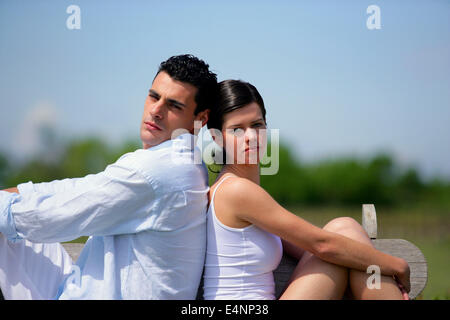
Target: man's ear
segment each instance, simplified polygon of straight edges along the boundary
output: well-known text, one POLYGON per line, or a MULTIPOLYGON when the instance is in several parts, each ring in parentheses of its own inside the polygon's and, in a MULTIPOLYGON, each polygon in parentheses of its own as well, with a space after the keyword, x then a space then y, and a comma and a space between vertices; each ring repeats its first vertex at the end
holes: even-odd
POLYGON ((196 115, 194 120, 201 121, 202 123, 202 127, 206 124, 209 118, 210 109, 205 109, 205 110, 200 112, 196 115))
POLYGON ((208 129, 211 136, 214 142, 218 145, 223 148, 224 145, 222 132, 220 130, 213 128, 209 129, 208 129))

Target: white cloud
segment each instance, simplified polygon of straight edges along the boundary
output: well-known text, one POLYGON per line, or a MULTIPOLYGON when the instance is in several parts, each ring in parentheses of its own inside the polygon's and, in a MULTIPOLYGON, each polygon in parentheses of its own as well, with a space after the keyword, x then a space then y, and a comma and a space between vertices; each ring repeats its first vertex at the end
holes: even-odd
POLYGON ((51 103, 47 101, 42 101, 37 103, 27 111, 21 124, 13 139, 14 143, 14 153, 18 154, 21 158, 35 154, 51 147, 53 143, 55 143, 56 134, 60 116, 56 107, 51 103))

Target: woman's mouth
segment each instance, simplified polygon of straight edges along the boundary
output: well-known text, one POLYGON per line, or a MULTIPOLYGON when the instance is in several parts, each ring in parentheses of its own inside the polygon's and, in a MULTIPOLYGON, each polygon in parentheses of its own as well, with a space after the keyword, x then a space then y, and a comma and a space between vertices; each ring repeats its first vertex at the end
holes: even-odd
POLYGON ((258 151, 259 149, 259 147, 255 147, 251 148, 247 147, 245 150, 245 152, 249 152, 258 151))

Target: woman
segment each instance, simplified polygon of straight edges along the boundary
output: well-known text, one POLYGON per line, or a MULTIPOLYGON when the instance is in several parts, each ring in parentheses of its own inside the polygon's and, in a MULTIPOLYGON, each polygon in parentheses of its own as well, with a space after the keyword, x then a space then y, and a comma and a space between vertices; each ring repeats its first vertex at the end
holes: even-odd
POLYGON ((283 208, 260 186, 259 161, 265 150, 266 113, 263 100, 254 86, 238 80, 225 80, 220 85, 217 113, 211 116, 208 125, 215 142, 222 147, 227 160, 210 190, 210 204, 207 215, 207 248, 204 277, 204 299, 276 299, 273 272, 278 266, 284 250, 290 255, 299 259, 298 265, 280 299, 341 299, 348 287, 354 299, 405 299, 409 290, 409 266, 405 260, 384 253, 375 249, 363 228, 353 219, 345 217, 331 220, 322 230, 283 208), (369 276, 366 271, 369 265, 378 265, 381 273, 381 289, 369 289, 366 284, 369 276))

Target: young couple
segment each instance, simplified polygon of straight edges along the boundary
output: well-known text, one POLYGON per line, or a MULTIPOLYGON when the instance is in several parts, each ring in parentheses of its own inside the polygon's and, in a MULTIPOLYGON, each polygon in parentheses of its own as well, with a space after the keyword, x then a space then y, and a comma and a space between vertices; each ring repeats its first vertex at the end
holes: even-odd
POLYGON ((263 100, 254 86, 241 81, 229 80, 218 83, 216 76, 202 60, 190 55, 179 55, 162 62, 146 98, 140 132, 143 148, 123 156, 100 173, 80 178, 59 180, 45 183, 25 183, 0 192, 0 287, 6 299, 195 299, 201 277, 204 271, 204 299, 275 299, 273 272, 279 264, 283 251, 299 259, 298 265, 280 299, 341 299, 347 288, 355 299, 402 299, 401 285, 409 292, 409 267, 405 260, 375 250, 363 228, 351 218, 338 218, 331 221, 321 230, 283 208, 259 185, 259 165, 257 161, 265 148, 260 137, 266 127, 266 113, 263 100), (226 162, 214 184, 209 189, 206 165, 194 161, 195 147, 194 120, 221 132, 223 139, 215 141, 224 148, 224 153, 246 161, 226 162), (59 242, 76 239, 81 236, 90 236, 75 264, 59 242), (379 266, 382 274, 381 289, 371 290, 366 287, 367 269, 371 265, 379 266), (193 161, 183 163, 171 161, 174 154, 193 161), (176 129, 186 129, 189 133, 171 136, 176 129))

